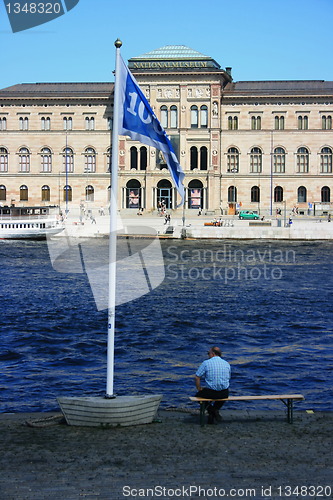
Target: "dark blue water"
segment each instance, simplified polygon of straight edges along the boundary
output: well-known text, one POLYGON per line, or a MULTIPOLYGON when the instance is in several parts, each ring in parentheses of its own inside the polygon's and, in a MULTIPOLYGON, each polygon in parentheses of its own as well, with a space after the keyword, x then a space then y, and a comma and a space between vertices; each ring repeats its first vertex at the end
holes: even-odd
MULTIPOLYGON (((116 394, 135 393, 163 393, 163 406, 188 406, 188 396, 194 393, 193 377, 197 366, 205 359, 208 346, 221 345, 225 357, 232 365, 232 394, 303 393, 307 401, 301 404, 303 409, 332 410, 332 345, 333 315, 332 286, 333 263, 331 242, 208 242, 171 240, 162 242, 166 275, 164 282, 148 294, 116 308, 115 389, 116 394)), ((1 283, 0 328, 0 386, 1 412, 57 410, 56 395, 104 395, 106 375, 106 347, 107 311, 97 311, 86 275, 59 273, 52 268, 46 242, 0 242, 1 283)), ((90 243, 98 253, 106 241, 96 240, 90 243)))

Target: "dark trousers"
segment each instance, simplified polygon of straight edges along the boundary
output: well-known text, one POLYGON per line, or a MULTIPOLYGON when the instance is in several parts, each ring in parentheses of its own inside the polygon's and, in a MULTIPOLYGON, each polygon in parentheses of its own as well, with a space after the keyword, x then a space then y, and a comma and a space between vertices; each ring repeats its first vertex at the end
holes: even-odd
MULTIPOLYGON (((221 399, 228 398, 229 394, 229 389, 225 389, 220 391, 218 391, 208 388, 204 388, 197 392, 195 396, 198 397, 210 399, 221 399)), ((223 405, 226 402, 222 401, 217 401, 212 404, 214 410, 218 411, 223 405)), ((209 403, 207 405, 209 408, 209 403)))

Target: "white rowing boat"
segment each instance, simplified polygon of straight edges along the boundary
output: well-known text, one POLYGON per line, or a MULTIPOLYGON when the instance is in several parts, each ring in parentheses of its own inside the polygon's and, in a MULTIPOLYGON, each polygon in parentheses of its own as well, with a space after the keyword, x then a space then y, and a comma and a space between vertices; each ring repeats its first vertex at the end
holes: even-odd
POLYGON ((136 395, 134 396, 118 396, 114 398, 92 397, 58 397, 57 400, 68 425, 75 426, 114 427, 117 426, 130 426, 151 423, 154 419, 163 395, 136 395))

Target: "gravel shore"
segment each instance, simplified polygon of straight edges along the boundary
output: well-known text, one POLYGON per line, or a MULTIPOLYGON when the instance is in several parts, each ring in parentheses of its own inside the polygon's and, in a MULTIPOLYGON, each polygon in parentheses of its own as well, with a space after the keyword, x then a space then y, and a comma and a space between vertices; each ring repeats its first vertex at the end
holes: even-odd
POLYGON ((149 498, 248 498, 264 500, 283 498, 331 498, 333 489, 332 442, 333 413, 295 411, 293 424, 288 424, 283 411, 222 410, 223 422, 200 428, 198 411, 176 411, 160 410, 155 421, 151 424, 132 427, 121 427, 108 429, 71 427, 61 422, 61 414, 38 413, 0 414, 1 453, 0 492, 1 500, 55 500, 149 498))

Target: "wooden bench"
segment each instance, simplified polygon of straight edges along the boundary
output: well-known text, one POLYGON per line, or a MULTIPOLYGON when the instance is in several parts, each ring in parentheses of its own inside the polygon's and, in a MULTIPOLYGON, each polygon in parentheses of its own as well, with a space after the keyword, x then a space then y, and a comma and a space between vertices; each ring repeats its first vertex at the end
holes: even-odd
POLYGON ((287 419, 288 423, 293 423, 293 401, 297 401, 304 400, 304 396, 301 394, 285 394, 281 395, 272 395, 250 396, 231 396, 225 399, 208 399, 196 397, 190 397, 189 399, 194 402, 200 402, 200 425, 203 426, 205 425, 205 415, 206 405, 203 403, 207 403, 217 401, 241 401, 264 400, 279 400, 283 402, 287 407, 287 419))

